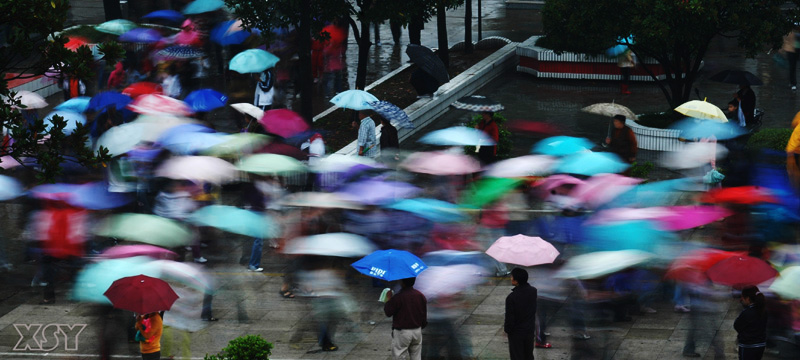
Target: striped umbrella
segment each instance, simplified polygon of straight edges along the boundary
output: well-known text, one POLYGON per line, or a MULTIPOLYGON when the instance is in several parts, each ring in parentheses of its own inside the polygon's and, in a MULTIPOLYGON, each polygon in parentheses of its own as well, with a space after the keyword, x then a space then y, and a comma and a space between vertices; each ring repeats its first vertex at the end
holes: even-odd
POLYGON ((393 104, 387 101, 377 101, 368 103, 372 108, 375 111, 390 122, 400 127, 404 128, 413 129, 414 125, 404 110, 393 104))
POLYGON ((480 95, 472 95, 463 97, 451 104, 454 108, 464 110, 475 112, 498 112, 504 110, 504 106, 501 104, 487 97, 480 95))
POLYGON ((155 57, 159 60, 183 60, 196 58, 204 56, 205 54, 202 50, 189 46, 176 45, 165 48, 156 52, 155 57))

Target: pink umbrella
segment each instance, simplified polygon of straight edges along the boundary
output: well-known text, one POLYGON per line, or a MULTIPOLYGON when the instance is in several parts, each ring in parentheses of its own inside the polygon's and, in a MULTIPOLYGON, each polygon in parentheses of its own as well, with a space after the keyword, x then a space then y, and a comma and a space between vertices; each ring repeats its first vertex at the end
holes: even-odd
POLYGON ((176 253, 166 249, 151 245, 143 244, 141 245, 120 245, 112 247, 103 252, 101 256, 105 258, 112 259, 125 258, 137 256, 146 256, 157 259, 167 259, 174 260, 179 257, 176 253))
POLYGON ((428 299, 458 294, 485 281, 482 277, 489 274, 482 266, 470 264, 457 264, 459 265, 437 266, 431 266, 417 276, 414 288, 423 293, 428 299))
POLYGON ((600 174, 592 177, 582 184, 576 186, 569 194, 573 199, 573 203, 570 206, 582 205, 589 208, 595 208, 613 199, 617 196, 643 181, 643 179, 633 178, 623 176, 616 174, 600 174))
POLYGON ((300 115, 293 111, 286 109, 273 109, 265 112, 262 118, 259 119, 259 123, 263 126, 266 132, 278 135, 287 138, 296 135, 309 129, 309 127, 305 120, 300 115))
POLYGON ((715 206, 675 206, 671 207, 631 208, 619 208, 604 210, 597 213, 588 220, 586 224, 600 224, 620 221, 641 220, 653 220, 657 222, 662 229, 672 231, 683 230, 705 225, 723 218, 732 214, 730 210, 715 206))
POLYGON ((485 253, 501 262, 526 266, 531 266, 552 263, 560 253, 553 245, 539 237, 531 237, 519 234, 514 236, 505 236, 498 239, 485 253))
POLYGON ((222 159, 208 156, 180 156, 171 158, 166 161, 156 170, 155 175, 161 177, 180 180, 188 180, 200 183, 209 183, 218 184, 228 183, 234 181, 238 172, 235 166, 222 159))
POLYGON ((145 115, 170 115, 187 116, 191 114, 192 112, 188 105, 182 101, 164 95, 156 94, 148 94, 137 97, 131 104, 127 105, 129 109, 137 113, 145 115))
POLYGON ((558 175, 553 175, 543 179, 535 183, 534 186, 538 188, 543 193, 548 195, 554 190, 561 186, 576 186, 584 183, 584 181, 569 175, 557 174, 558 175))
POLYGON ((199 31, 198 32, 195 25, 189 18, 183 22, 182 27, 181 25, 182 30, 176 34, 173 38, 174 43, 181 45, 197 46, 201 46, 203 42, 202 37, 199 31))
POLYGON ((474 173, 480 171, 481 167, 479 162, 471 156, 460 154, 445 152, 418 152, 410 155, 399 165, 410 172, 422 173, 436 175, 461 175, 474 173))
POLYGON ((499 177, 522 177, 547 175, 552 173, 552 169, 556 162, 556 158, 545 155, 528 155, 500 161, 487 167, 484 176, 499 177))

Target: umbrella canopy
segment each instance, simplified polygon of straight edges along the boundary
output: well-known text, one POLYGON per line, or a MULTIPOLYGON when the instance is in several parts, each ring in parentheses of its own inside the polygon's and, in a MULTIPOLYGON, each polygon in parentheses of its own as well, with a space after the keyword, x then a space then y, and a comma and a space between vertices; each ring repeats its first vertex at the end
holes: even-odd
POLYGON ((80 113, 87 112, 91 98, 83 96, 79 97, 72 98, 56 106, 53 110, 65 110, 80 113))
POLYGON ((625 52, 630 48, 628 46, 634 43, 632 35, 626 38, 618 37, 617 40, 617 45, 614 46, 606 50, 606 55, 610 57, 617 57, 625 52))
POLYGON ((367 103, 374 111, 394 125, 403 128, 413 129, 415 126, 404 110, 393 104, 387 101, 378 101, 367 103))
POLYGON ((475 208, 481 208, 499 199, 507 193, 513 190, 519 185, 523 183, 521 179, 501 178, 491 178, 487 177, 472 183, 464 193, 462 204, 475 208))
POLYGON ((486 281, 483 276, 487 275, 487 271, 483 267, 469 264, 457 264, 446 266, 431 266, 419 275, 414 285, 415 289, 423 293, 427 299, 433 299, 444 296, 452 296, 463 292, 486 281))
POLYGON ((23 188, 21 183, 15 179, 11 177, 3 175, 0 175, 0 201, 3 201, 13 199, 23 194, 23 188))
POLYGON ((406 53, 414 64, 437 80, 440 85, 449 82, 449 75, 446 67, 440 58, 430 49, 424 46, 413 44, 409 44, 406 49, 406 53))
POLYGON ((547 195, 551 194, 554 190, 562 186, 572 186, 573 190, 574 187, 584 183, 586 181, 568 175, 560 174, 555 174, 557 175, 552 175, 538 181, 533 185, 536 187, 544 194, 547 195))
POLYGON ((154 55, 155 58, 162 61, 187 60, 201 57, 206 55, 203 51, 197 48, 191 46, 185 45, 173 45, 157 51, 154 55))
POLYGON ((515 119, 508 122, 507 128, 512 131, 523 132, 528 133, 548 135, 556 135, 563 133, 560 128, 555 125, 549 123, 532 121, 523 120, 519 119, 515 119))
POLYGON ((270 142, 270 137, 262 134, 250 133, 235 133, 237 134, 224 135, 224 141, 201 151, 202 154, 213 156, 234 156, 253 153, 257 149, 270 142))
POLYGON ((53 125, 52 121, 55 116, 60 116, 66 121, 66 125, 64 127, 62 131, 65 135, 69 135, 73 133, 77 128, 77 124, 86 125, 86 118, 82 114, 71 111, 65 110, 57 110, 47 115, 44 119, 44 123, 46 131, 50 131, 50 129, 53 125))
POLYGON ((671 205, 675 203, 675 198, 681 195, 683 190, 694 183, 694 180, 686 178, 676 179, 654 182, 638 185, 627 191, 621 194, 609 202, 603 207, 638 207, 661 206, 671 205))
POLYGON ((498 112, 504 110, 504 106, 501 104, 487 97, 480 95, 470 95, 459 99, 450 105, 457 109, 475 112, 498 112))
POLYGON ((733 286, 738 287, 750 285, 757 285, 775 277, 779 274, 773 267, 763 260, 754 257, 746 256, 734 256, 718 262, 707 271, 708 277, 715 283, 728 286, 733 286))
POLYGON ((539 237, 532 237, 519 234, 514 236, 507 236, 501 237, 487 249, 486 254, 501 262, 525 266, 532 266, 552 263, 560 253, 553 245, 539 237))
POLYGON ((167 159, 155 172, 155 176, 181 180, 188 180, 201 183, 207 182, 219 185, 236 180, 237 170, 235 166, 222 159, 209 156, 180 156, 167 159))
POLYGON ((369 104, 380 100, 368 92, 361 90, 347 90, 338 94, 331 99, 330 102, 341 108, 356 110, 368 110, 373 108, 369 104))
MULTIPOLYGON (((230 20, 220 23, 212 29, 210 36, 211 40, 223 46, 230 45, 237 45, 243 43, 251 34, 251 32, 243 30, 238 25, 236 30, 230 30, 236 24, 238 20, 230 20)), ((242 21, 238 21, 240 25, 242 21)))
POLYGON ((710 80, 725 83, 741 85, 763 85, 763 83, 757 76, 753 74, 748 71, 742 70, 724 70, 708 78, 710 80))
POLYGON ((87 45, 89 43, 87 39, 79 36, 71 36, 66 38, 68 38, 68 42, 64 44, 64 47, 69 50, 75 52, 79 47, 87 45))
POLYGON ((160 41, 162 38, 161 34, 155 29, 145 28, 136 28, 126 32, 120 36, 119 40, 124 42, 143 43, 154 43, 160 41))
POLYGON ((569 259, 563 267, 553 277, 560 278, 591 279, 614 273, 624 269, 641 263, 651 259, 653 255, 647 252, 636 250, 620 250, 618 251, 606 251, 596 252, 575 256, 569 259))
POLYGON ((157 259, 165 259, 174 260, 178 258, 178 256, 175 252, 156 246, 144 244, 139 245, 119 245, 113 246, 102 252, 101 257, 108 259, 113 259, 128 258, 136 256, 145 256, 157 259))
POLYGON ((264 50, 258 49, 250 49, 239 53, 232 58, 229 64, 229 69, 243 74, 252 73, 260 73, 275 66, 280 59, 276 56, 264 50))
POLYGON ((419 139, 418 142, 435 145, 458 146, 490 146, 495 145, 495 141, 487 134, 483 131, 478 129, 462 126, 456 126, 430 132, 419 139))
POLYGON ((721 122, 728 122, 727 118, 722 110, 715 105, 704 101, 696 100, 692 100, 675 108, 674 110, 691 118, 706 119, 721 122))
POLYGON ((219 10, 225 6, 225 3, 221 0, 196 0, 184 7, 182 13, 188 15, 193 14, 197 14, 219 10))
POLYGON ((188 94, 184 100, 185 103, 190 107, 193 112, 208 112, 224 106, 227 102, 228 97, 212 89, 199 89, 201 90, 196 90, 188 94))
POLYGON ((754 186, 743 186, 739 187, 719 188, 711 189, 700 198, 700 202, 711 203, 749 204, 749 205, 761 203, 780 203, 780 201, 769 188, 754 186))
POLYGON ((215 205, 210 205, 196 211, 189 217, 188 221, 200 226, 211 226, 226 231, 250 237, 265 239, 266 238, 273 238, 279 235, 279 225, 272 220, 272 218, 260 213, 242 209, 233 206, 215 205))
POLYGON ((361 156, 351 156, 339 154, 331 154, 320 159, 316 164, 312 166, 312 171, 319 173, 340 172, 345 172, 351 168, 358 165, 363 165, 374 168, 381 166, 378 162, 369 158, 361 156))
POLYGON ((434 222, 443 223, 467 221, 467 216, 462 212, 459 206, 448 202, 435 199, 421 198, 415 198, 413 199, 404 199, 386 206, 387 208, 397 210, 409 212, 418 216, 434 222))
POLYGON ((349 233, 328 233, 295 238, 290 241, 283 250, 283 254, 302 255, 332 256, 349 258, 366 256, 377 250, 376 246, 368 239, 362 236, 349 233))
POLYGON ((627 107, 619 104, 613 103, 599 103, 587 106, 582 109, 584 112, 612 117, 618 115, 623 115, 626 119, 630 119, 635 120, 639 117, 631 110, 627 107))
POLYGON ((338 194, 348 200, 360 203, 366 205, 383 205, 392 203, 404 198, 408 198, 414 196, 419 193, 421 189, 412 185, 402 182, 373 180, 371 179, 347 184, 341 189, 338 194))
POLYGON ((148 94, 137 97, 128 107, 128 108, 137 113, 147 115, 166 115, 187 116, 192 114, 190 107, 185 103, 183 101, 159 94, 148 94))
POLYGON ((128 96, 115 91, 104 91, 92 97, 89 103, 88 108, 89 111, 100 111, 104 110, 108 107, 113 106, 118 110, 124 109, 127 105, 131 103, 132 99, 128 96))
POLYGON ((141 17, 144 19, 160 19, 167 20, 172 22, 179 23, 184 20, 184 16, 180 12, 173 10, 156 10, 141 17))
POLYGON ((600 211, 594 214, 586 223, 587 225, 596 224, 607 224, 621 221, 642 220, 651 220, 656 222, 661 229, 672 231, 683 230, 705 225, 731 215, 731 211, 721 207, 715 206, 673 206, 671 207, 653 207, 640 209, 636 208, 614 208, 600 211))
POLYGON ((285 174, 295 172, 304 172, 308 170, 304 164, 297 160, 288 156, 275 154, 257 154, 246 157, 237 163, 237 168, 242 171, 263 175, 278 174, 285 174))
POLYGON ((248 103, 239 103, 235 104, 231 104, 230 106, 240 113, 248 115, 256 119, 261 119, 264 115, 265 111, 261 109, 252 104, 248 103))
POLYGON ((101 146, 108 149, 109 155, 113 157, 125 154, 132 150, 139 144, 144 141, 154 141, 165 131, 171 126, 176 126, 175 124, 171 124, 164 122, 155 123, 140 121, 139 120, 132 122, 119 125, 111 128, 101 135, 95 144, 94 149, 97 150, 101 146))
POLYGON ((554 157, 543 155, 528 155, 500 161, 489 166, 485 169, 484 176, 491 177, 518 177, 543 176, 551 173, 553 168, 557 161, 554 157))
POLYGON ((588 225, 583 228, 584 240, 580 243, 584 246, 598 250, 624 250, 631 249, 647 251, 655 253, 667 246, 677 241, 677 237, 673 233, 660 229, 654 222, 643 220, 619 222, 601 225, 588 225))
POLYGON ((309 129, 308 123, 304 120, 302 116, 292 110, 286 109, 273 109, 265 112, 263 116, 258 121, 264 128, 266 132, 278 135, 285 138, 288 138, 305 131, 309 129))
POLYGON ((439 175, 461 175, 479 172, 481 168, 480 163, 474 158, 468 155, 446 152, 418 152, 410 155, 402 162, 398 166, 412 172, 439 175))
POLYGON ((191 240, 191 233, 182 225, 175 221, 154 215, 142 214, 131 214, 125 214, 115 215, 95 229, 95 233, 102 236, 123 239, 131 241, 145 243, 169 248, 188 245, 191 240))
POLYGON ((416 256, 406 251, 390 249, 388 250, 379 250, 372 253, 352 264, 355 269, 365 275, 376 278, 391 281, 415 277, 427 268, 423 261, 416 256))
POLYGON ((222 133, 185 132, 175 133, 171 133, 167 132, 159 138, 158 144, 173 153, 179 155, 192 155, 206 151, 211 148, 227 141, 228 134, 222 133))
POLYGON ((171 308, 173 303, 178 299, 178 295, 174 292, 168 283, 162 280, 144 275, 137 275, 135 276, 122 278, 113 282, 112 284, 104 294, 111 302, 115 308, 132 311, 138 314, 144 314, 168 310, 171 308))
POLYGON ((350 200, 336 193, 310 192, 298 192, 284 196, 278 202, 283 206, 305 207, 326 208, 356 209, 364 209, 363 205, 350 200))
POLYGON ((108 184, 104 182, 93 182, 84 184, 47 184, 38 186, 30 190, 30 195, 36 198, 63 201, 73 206, 94 210, 113 209, 128 204, 134 200, 127 193, 108 192, 108 184))
POLYGON ((117 19, 113 20, 107 21, 94 27, 98 31, 115 35, 121 35, 137 27, 136 24, 131 21, 123 19, 117 19))
POLYGON ((571 207, 577 207, 596 208, 612 199, 630 189, 635 185, 641 183, 643 179, 627 177, 621 175, 605 173, 593 176, 584 182, 577 185, 568 195, 574 200, 567 205, 571 207))
POLYGON ((28 109, 37 109, 46 107, 48 104, 46 100, 40 95, 36 93, 27 90, 24 90, 17 92, 16 97, 19 101, 21 105, 23 105, 28 109))
POLYGON ((603 173, 619 173, 625 170, 631 166, 624 162, 616 154, 607 152, 592 152, 590 151, 577 153, 566 157, 557 165, 554 171, 560 173, 573 174, 591 176, 603 173))
POLYGON ((793 299, 795 300, 800 299, 800 266, 792 266, 781 271, 780 276, 770 285, 769 289, 785 299, 793 299))
POLYGON ((163 90, 161 85, 156 83, 150 82, 137 82, 126 87, 121 93, 135 99, 142 95, 151 94, 163 94, 163 90))
POLYGON ((531 150, 531 153, 535 153, 554 156, 565 156, 589 150, 593 148, 596 144, 585 138, 566 136, 554 136, 542 140, 536 143, 531 150))
POLYGON ((682 255, 672 262, 665 275, 666 278, 689 283, 698 284, 705 284, 709 281, 705 273, 710 268, 721 261, 733 257, 747 256, 745 252, 732 252, 707 248, 694 250, 682 255))
POLYGON ((111 304, 108 298, 103 293, 117 280, 126 277, 144 274, 154 276, 154 268, 146 266, 154 261, 152 258, 145 256, 134 256, 130 257, 111 259, 105 259, 94 263, 90 263, 82 269, 75 279, 75 284, 70 295, 71 299, 78 301, 102 304, 111 304))
POLYGON ((715 142, 698 142, 686 144, 681 150, 669 152, 664 155, 661 162, 664 167, 671 169, 690 169, 700 167, 713 162, 719 159, 723 159, 729 153, 726 147, 715 142))
POLYGON ((699 139, 714 138, 717 140, 726 140, 735 138, 747 133, 747 130, 731 122, 720 122, 716 120, 712 120, 691 118, 687 118, 672 124, 670 128, 681 131, 681 137, 685 139, 699 139))
POLYGON ((299 161, 303 161, 309 159, 308 153, 301 151, 298 147, 279 141, 275 141, 263 146, 255 151, 256 153, 263 154, 273 154, 287 156, 295 159, 299 161))

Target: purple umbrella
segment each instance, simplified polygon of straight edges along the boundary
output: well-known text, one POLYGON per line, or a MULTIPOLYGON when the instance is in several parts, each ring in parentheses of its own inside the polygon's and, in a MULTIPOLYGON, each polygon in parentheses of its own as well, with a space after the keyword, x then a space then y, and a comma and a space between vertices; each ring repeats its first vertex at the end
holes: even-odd
POLYGON ((368 205, 381 205, 391 203, 404 198, 412 197, 421 191, 421 189, 409 184, 401 182, 391 181, 366 180, 345 185, 338 193, 349 200, 368 205))
POLYGON ((146 256, 157 259, 165 259, 174 260, 178 258, 178 256, 175 252, 156 246, 145 244, 140 244, 136 245, 120 245, 114 246, 106 250, 102 253, 102 257, 112 259, 127 258, 137 256, 146 256))
POLYGON ((55 200, 63 201, 73 206, 79 207, 91 210, 99 210, 116 208, 130 203, 133 199, 125 193, 111 193, 107 191, 108 184, 101 182, 93 182, 95 183, 77 184, 69 184, 61 183, 40 185, 30 190, 31 196, 38 199, 55 200))
POLYGON ((119 40, 124 42, 141 43, 152 43, 160 41, 162 37, 159 32, 153 29, 143 28, 135 28, 123 34, 119 37, 119 40))

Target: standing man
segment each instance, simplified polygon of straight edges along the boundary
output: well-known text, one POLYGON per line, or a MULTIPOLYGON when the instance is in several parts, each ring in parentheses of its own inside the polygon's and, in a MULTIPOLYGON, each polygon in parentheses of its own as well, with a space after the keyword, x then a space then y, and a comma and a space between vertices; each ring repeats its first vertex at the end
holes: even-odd
MULTIPOLYGON (((358 151, 358 155, 375 159, 378 155, 379 145, 376 134, 376 128, 374 120, 370 117, 366 115, 363 111, 359 111, 358 115, 360 122, 358 126, 358 136, 357 141, 358 151)), ((356 122, 353 122, 353 127, 356 127, 356 122)))
POLYGON ((416 278, 406 278, 401 280, 402 288, 395 297, 390 290, 387 294, 387 300, 384 307, 384 311, 387 317, 393 317, 392 324, 392 354, 394 359, 401 359, 407 356, 411 360, 421 360, 422 330, 427 324, 427 301, 424 295, 413 287, 415 283, 416 278))
POLYGON ((537 289, 528 284, 528 275, 527 271, 521 268, 516 268, 511 271, 511 282, 514 287, 506 299, 506 309, 504 325, 504 330, 508 337, 510 357, 511 360, 534 360, 533 352, 535 339, 536 322, 537 300, 537 289))

